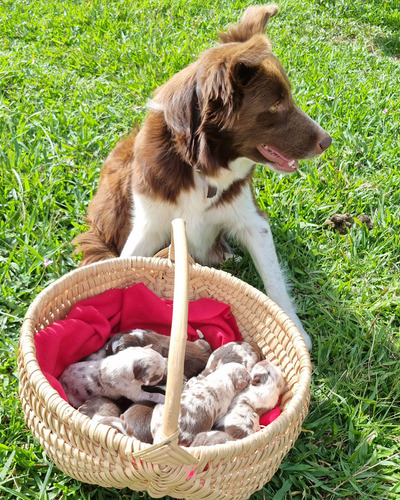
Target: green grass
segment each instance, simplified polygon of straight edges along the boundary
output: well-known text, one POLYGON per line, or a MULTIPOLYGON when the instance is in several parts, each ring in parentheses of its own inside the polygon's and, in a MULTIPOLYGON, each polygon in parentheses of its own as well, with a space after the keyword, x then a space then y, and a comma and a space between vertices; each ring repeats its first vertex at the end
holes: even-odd
MULTIPOLYGON (((271 22, 269 32, 275 51, 289 74, 298 104, 330 132, 335 142, 321 158, 302 163, 301 170, 290 177, 280 177, 258 168, 254 187, 260 207, 268 212, 280 257, 286 267, 301 318, 314 339, 312 401, 302 434, 272 480, 251 499, 400 499, 400 394, 399 371, 400 337, 399 242, 400 214, 400 8, 397 0, 282 0, 280 15, 271 22), (371 231, 357 223, 343 236, 323 225, 333 213, 369 214, 376 224, 371 231)), ((24 424, 17 393, 16 348, 21 321, 31 300, 47 285, 78 265, 69 241, 84 228, 83 218, 96 186, 102 162, 117 140, 144 118, 146 100, 156 88, 213 43, 217 30, 238 19, 247 1, 150 1, 132 2, 93 0, 38 1, 4 0, 0 5, 0 307, 0 497, 5 499, 142 498, 141 494, 86 485, 69 478, 51 464, 24 424)), ((246 253, 240 263, 228 263, 225 268, 261 289, 261 283, 246 253)))

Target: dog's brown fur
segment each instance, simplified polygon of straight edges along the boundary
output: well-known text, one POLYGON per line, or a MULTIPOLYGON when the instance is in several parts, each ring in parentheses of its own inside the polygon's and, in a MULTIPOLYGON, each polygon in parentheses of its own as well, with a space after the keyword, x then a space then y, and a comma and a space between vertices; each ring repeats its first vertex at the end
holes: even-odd
POLYGON ((136 135, 131 135, 119 141, 104 163, 101 173, 98 191, 90 203, 86 220, 90 229, 73 240, 79 246, 78 250, 84 254, 80 266, 115 257, 119 255, 130 231, 131 225, 131 206, 132 200, 131 187, 133 148, 136 135))
MULTIPOLYGON (((305 158, 320 153, 329 146, 330 140, 308 121, 294 104, 288 79, 278 60, 272 55, 270 42, 263 33, 270 17, 278 13, 277 5, 249 7, 238 25, 233 26, 225 33, 219 33, 221 44, 203 53, 198 60, 181 71, 155 92, 155 110, 151 110, 141 130, 120 141, 106 160, 101 173, 99 188, 90 205, 87 218, 89 230, 75 238, 74 242, 83 254, 82 265, 120 255, 132 227, 133 194, 143 194, 175 204, 179 194, 195 188, 194 175, 195 169, 208 178, 214 178, 236 158, 243 157, 262 163, 266 160, 254 145, 265 143, 265 135, 268 130, 268 144, 279 149, 288 157, 305 158), (270 112, 278 104, 278 112, 270 112), (163 109, 163 113, 157 112, 157 106, 163 109)), ((252 170, 245 177, 234 181, 219 197, 218 204, 230 203, 251 180, 252 170)))
POLYGON ((202 265, 217 266, 223 262, 225 250, 224 237, 233 238, 248 250, 266 289, 266 294, 287 313, 301 333, 307 347, 311 350, 311 340, 298 317, 288 292, 276 252, 268 220, 258 207, 252 191, 251 181, 255 163, 261 163, 276 172, 291 173, 298 169, 300 159, 311 158, 327 149, 331 143, 331 137, 295 104, 288 79, 278 59, 272 54, 270 41, 263 33, 269 19, 279 11, 275 5, 248 7, 239 23, 220 35, 220 44, 202 53, 199 59, 178 73, 156 90, 141 130, 118 143, 104 164, 97 193, 90 204, 88 216, 89 230, 74 239, 83 255, 82 265, 120 255, 124 258, 134 256, 150 257, 170 243, 172 219, 183 218, 186 222, 186 232, 189 252, 195 261, 202 265))

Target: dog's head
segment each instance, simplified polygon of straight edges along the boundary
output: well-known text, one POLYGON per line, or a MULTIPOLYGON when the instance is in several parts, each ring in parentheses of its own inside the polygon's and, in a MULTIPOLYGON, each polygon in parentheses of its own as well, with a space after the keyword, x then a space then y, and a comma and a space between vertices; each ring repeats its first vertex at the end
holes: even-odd
POLYGON ((263 360, 257 363, 256 363, 251 372, 251 386, 262 386, 265 388, 268 384, 268 386, 275 387, 278 392, 278 395, 286 391, 287 385, 280 368, 272 364, 267 360, 263 360))
POLYGON ((276 171, 290 173, 297 169, 299 159, 312 157, 323 152, 331 144, 331 138, 322 128, 296 106, 292 96, 290 84, 285 72, 278 60, 272 53, 270 42, 264 33, 268 20, 279 11, 276 5, 248 7, 241 21, 226 32, 220 34, 221 44, 203 53, 199 59, 176 75, 156 91, 152 110, 164 113, 166 123, 172 134, 179 152, 188 162, 210 176, 222 166, 227 167, 229 162, 242 157, 264 164, 276 171))

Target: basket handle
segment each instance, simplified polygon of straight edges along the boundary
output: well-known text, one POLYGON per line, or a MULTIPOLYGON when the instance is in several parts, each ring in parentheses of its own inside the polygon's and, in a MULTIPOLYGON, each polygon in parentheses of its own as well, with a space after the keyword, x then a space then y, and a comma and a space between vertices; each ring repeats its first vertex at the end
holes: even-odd
MULTIPOLYGON (((171 245, 168 247, 162 249, 154 255, 154 258, 158 258, 169 259, 169 260, 173 265, 175 262, 175 251, 174 246, 172 241, 171 240, 171 245)), ((188 261, 190 265, 195 265, 196 263, 192 257, 188 253, 188 261)))
POLYGON ((185 351, 187 336, 188 314, 189 276, 189 264, 188 249, 185 228, 185 221, 181 219, 173 219, 172 224, 171 245, 170 254, 175 262, 173 309, 170 344, 167 372, 168 373, 167 380, 162 432, 165 438, 168 438, 178 431, 178 426, 180 403, 183 381, 185 351))

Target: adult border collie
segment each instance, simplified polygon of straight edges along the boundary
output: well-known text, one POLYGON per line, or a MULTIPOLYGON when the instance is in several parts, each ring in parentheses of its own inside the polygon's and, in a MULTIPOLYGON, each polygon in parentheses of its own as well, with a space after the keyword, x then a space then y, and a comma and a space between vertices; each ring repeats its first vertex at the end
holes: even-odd
POLYGON ((278 173, 292 173, 298 169, 298 160, 313 157, 325 151, 331 143, 331 137, 315 122, 295 105, 291 92, 290 83, 279 61, 272 53, 270 42, 264 33, 268 20, 278 12, 278 6, 270 5, 249 7, 238 24, 219 34, 220 44, 204 52, 199 58, 156 90, 146 118, 141 129, 117 143, 105 162, 101 172, 99 188, 89 207, 87 221, 90 229, 73 240, 83 254, 82 265, 117 256, 151 256, 170 243, 171 220, 179 216, 185 220, 190 254, 198 262, 205 265, 221 265, 225 248, 224 237, 234 237, 248 250, 264 283, 267 293, 292 319, 302 334, 309 350, 312 342, 303 328, 286 289, 284 278, 279 265, 268 220, 257 206, 252 190, 252 177, 255 164, 262 164, 278 173))

